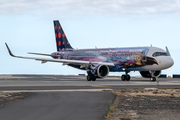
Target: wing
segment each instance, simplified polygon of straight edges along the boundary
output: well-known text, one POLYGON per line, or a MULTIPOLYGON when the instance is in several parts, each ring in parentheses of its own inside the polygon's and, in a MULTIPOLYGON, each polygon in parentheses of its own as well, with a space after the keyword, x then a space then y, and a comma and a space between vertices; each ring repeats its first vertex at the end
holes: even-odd
MULTIPOLYGON (((43 63, 50 62, 54 62, 63 63, 63 65, 73 64, 80 65, 81 65, 81 68, 86 67, 84 68, 88 68, 90 66, 88 65, 96 64, 107 65, 109 67, 113 67, 115 66, 114 63, 100 62, 83 61, 79 60, 72 60, 60 59, 46 58, 42 58, 30 57, 16 56, 12 53, 7 44, 8 43, 5 43, 9 53, 12 57, 14 57, 26 59, 33 59, 39 61, 41 61, 43 63)), ((44 55, 50 56, 51 55, 45 54, 41 54, 44 55)))
POLYGON ((32 54, 39 55, 47 56, 56 57, 60 57, 58 55, 46 54, 38 53, 34 53, 28 52, 28 54, 32 54))

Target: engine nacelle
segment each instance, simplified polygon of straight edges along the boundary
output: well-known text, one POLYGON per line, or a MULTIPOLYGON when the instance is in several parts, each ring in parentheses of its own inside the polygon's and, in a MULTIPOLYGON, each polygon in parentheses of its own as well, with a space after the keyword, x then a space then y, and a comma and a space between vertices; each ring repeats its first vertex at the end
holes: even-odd
POLYGON ((141 73, 142 77, 149 78, 155 77, 159 77, 161 73, 161 71, 155 71, 151 73, 148 71, 140 71, 140 75, 141 73), (152 73, 153 75, 154 76, 151 75, 152 73))
POLYGON ((87 70, 88 77, 89 76, 92 78, 101 78, 106 77, 109 73, 109 67, 105 65, 98 64, 96 65, 90 65, 88 69, 87 70))

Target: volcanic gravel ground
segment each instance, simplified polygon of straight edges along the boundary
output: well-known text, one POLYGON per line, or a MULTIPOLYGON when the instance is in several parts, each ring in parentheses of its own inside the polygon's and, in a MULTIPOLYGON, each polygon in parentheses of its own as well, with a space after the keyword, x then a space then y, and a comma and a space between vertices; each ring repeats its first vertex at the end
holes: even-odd
POLYGON ((177 93, 173 93, 167 92, 170 94, 163 94, 161 97, 158 93, 161 91, 162 94, 162 90, 158 91, 159 90, 153 91, 151 91, 153 93, 157 93, 153 95, 148 95, 150 92, 150 91, 147 91, 147 95, 146 95, 146 91, 139 91, 143 93, 143 95, 136 95, 131 93, 137 93, 137 90, 133 91, 129 91, 129 93, 128 95, 128 91, 124 92, 120 91, 118 94, 116 90, 117 97, 114 104, 116 105, 116 107, 115 111, 110 119, 107 120, 120 120, 124 118, 128 118, 132 120, 180 120, 180 97, 176 97, 173 95, 177 93))

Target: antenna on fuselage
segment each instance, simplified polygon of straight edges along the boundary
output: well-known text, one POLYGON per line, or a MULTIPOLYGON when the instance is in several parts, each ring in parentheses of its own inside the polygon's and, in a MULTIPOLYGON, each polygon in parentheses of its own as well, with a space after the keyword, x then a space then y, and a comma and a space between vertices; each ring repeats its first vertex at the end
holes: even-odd
POLYGON ((152 47, 152 44, 149 45, 152 47))

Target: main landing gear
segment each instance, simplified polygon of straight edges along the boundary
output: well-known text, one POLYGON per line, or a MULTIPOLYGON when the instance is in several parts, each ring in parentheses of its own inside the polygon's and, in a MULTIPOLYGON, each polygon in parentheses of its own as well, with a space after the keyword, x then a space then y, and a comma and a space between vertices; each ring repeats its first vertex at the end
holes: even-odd
POLYGON ((96 81, 96 78, 93 78, 89 76, 87 76, 87 81, 96 81))
POLYGON ((129 81, 131 77, 130 76, 128 73, 130 72, 126 72, 125 76, 124 73, 121 77, 121 80, 123 81, 127 80, 125 81, 129 81))

